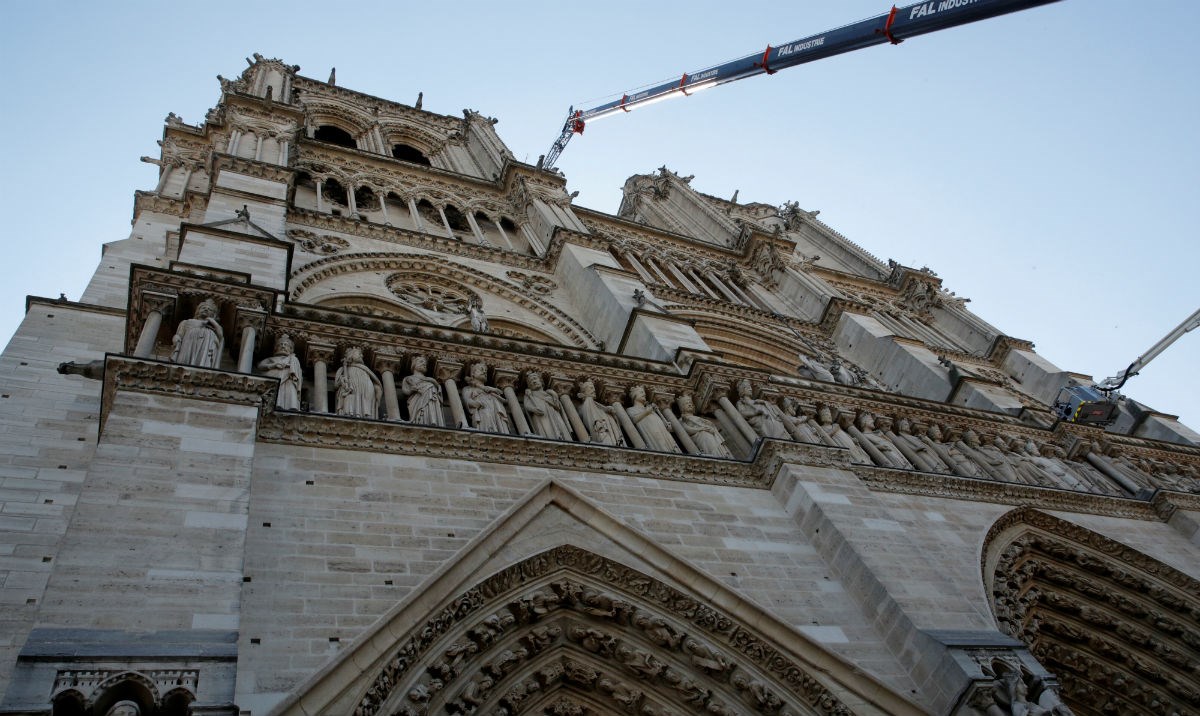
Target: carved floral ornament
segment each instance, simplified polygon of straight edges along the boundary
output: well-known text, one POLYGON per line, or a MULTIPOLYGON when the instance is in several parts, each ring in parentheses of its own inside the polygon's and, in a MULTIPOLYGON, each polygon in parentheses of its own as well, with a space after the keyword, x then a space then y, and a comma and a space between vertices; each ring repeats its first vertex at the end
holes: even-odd
POLYGON ((293 229, 288 231, 288 237, 297 242, 300 247, 306 251, 326 255, 331 255, 340 251, 350 248, 350 243, 344 239, 327 234, 319 234, 305 230, 293 229))
MULTIPOLYGON (((457 713, 466 715, 567 713, 708 714, 731 716, 756 713, 779 716, 839 715, 854 713, 827 684, 828 676, 817 678, 812 667, 799 663, 755 631, 718 610, 644 574, 577 547, 564 544, 510 566, 457 597, 401 638, 355 699, 355 716, 457 713)), ((869 712, 878 713, 878 707, 864 706, 869 712)))
POLYGON ((1037 659, 1060 678, 1063 699, 1077 716, 1117 713, 1195 713, 1200 700, 1200 581, 1138 551, 1082 527, 1027 507, 1004 516, 990 531, 984 553, 984 576, 989 586, 996 618, 1001 630, 1025 642, 1037 659))

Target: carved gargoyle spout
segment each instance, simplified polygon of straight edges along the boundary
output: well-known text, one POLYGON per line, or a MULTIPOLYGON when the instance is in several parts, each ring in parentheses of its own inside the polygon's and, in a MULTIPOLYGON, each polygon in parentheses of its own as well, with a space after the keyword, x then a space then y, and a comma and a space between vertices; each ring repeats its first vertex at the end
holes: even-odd
POLYGON ((60 363, 57 369, 58 373, 66 375, 72 374, 95 380, 102 380, 104 375, 104 368, 105 362, 102 358, 85 363, 78 363, 73 361, 60 363))

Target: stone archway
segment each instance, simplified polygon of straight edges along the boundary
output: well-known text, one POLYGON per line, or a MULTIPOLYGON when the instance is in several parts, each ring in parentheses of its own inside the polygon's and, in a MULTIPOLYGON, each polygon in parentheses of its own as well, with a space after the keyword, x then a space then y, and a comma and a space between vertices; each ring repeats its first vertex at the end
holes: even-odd
POLYGON ((541 714, 587 716, 636 713, 647 716, 698 713, 729 716, 758 713, 782 716, 849 715, 855 712, 828 688, 757 633, 717 610, 641 573, 575 546, 558 546, 504 569, 460 596, 423 624, 415 626, 358 697, 355 715, 394 714, 421 716, 440 714, 541 714))
POLYGON ((1075 524, 1027 507, 1007 514, 990 531, 984 548, 984 575, 999 628, 1026 643, 1036 658, 1060 679, 1062 698, 1077 716, 1120 714, 1197 714, 1200 701, 1200 582, 1138 551, 1075 524))

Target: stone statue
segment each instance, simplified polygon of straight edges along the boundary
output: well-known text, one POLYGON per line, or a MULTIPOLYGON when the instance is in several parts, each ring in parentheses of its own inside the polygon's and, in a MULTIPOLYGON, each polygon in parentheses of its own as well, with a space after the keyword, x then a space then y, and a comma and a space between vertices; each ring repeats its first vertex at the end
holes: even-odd
POLYGON ((127 700, 121 700, 112 705, 105 713, 105 716, 142 716, 142 709, 135 701, 127 700))
POLYGON ((648 404, 645 389, 638 384, 629 389, 629 395, 634 404, 626 409, 629 416, 642 435, 647 445, 651 449, 666 452, 680 453, 681 451, 667 427, 665 420, 660 415, 656 407, 648 404))
POLYGON ((788 440, 792 438, 786 430, 782 411, 774 404, 766 400, 753 398, 751 384, 748 379, 743 378, 737 385, 738 401, 736 405, 737 409, 756 432, 762 437, 788 440))
POLYGON ((832 445, 850 450, 850 461, 869 465, 874 463, 862 448, 846 430, 852 424, 853 416, 849 413, 840 413, 836 423, 833 418, 831 408, 827 405, 821 405, 818 411, 818 420, 832 445))
POLYGON ((831 383, 836 382, 834 375, 820 362, 802 353, 798 355, 801 363, 798 373, 803 377, 810 378, 831 383))
POLYGON ((471 368, 467 381, 467 386, 462 389, 462 397, 464 405, 470 414, 472 425, 476 430, 506 434, 510 433, 510 419, 506 409, 502 391, 494 387, 486 385, 487 367, 484 363, 475 363, 471 368))
POLYGON ((380 400, 382 396, 382 386, 380 380, 363 362, 362 348, 352 347, 346 350, 342 363, 335 375, 336 414, 344 416, 374 418, 378 417, 380 400))
POLYGON ((785 426, 793 438, 797 441, 818 444, 830 444, 824 431, 812 420, 808 410, 802 409, 798 401, 789 395, 783 398, 783 418, 785 426))
POLYGON ((580 384, 578 396, 581 400, 579 413, 591 437, 591 442, 609 445, 625 445, 625 441, 618 421, 613 414, 613 408, 596 402, 596 389, 593 380, 587 379, 580 384))
POLYGON ((1036 701, 1029 701, 1029 686, 1018 669, 1009 669, 1000 677, 993 691, 996 703, 988 707, 987 716, 1071 716, 1071 711, 1063 704, 1054 690, 1045 686, 1040 679, 1034 678, 1034 684, 1038 691, 1036 701))
POLYGON ((1008 461, 1005 455, 993 445, 984 445, 977 433, 969 429, 962 434, 961 439, 955 442, 955 446, 965 455, 977 464, 986 475, 994 479, 1009 482, 1020 482, 1013 467, 1008 461))
POLYGON ((690 395, 685 394, 676 399, 680 412, 680 422, 695 444, 702 455, 730 458, 734 457, 727 446, 724 438, 712 421, 699 416, 695 415, 694 401, 690 395))
POLYGON ((181 321, 172 342, 173 348, 170 362, 208 368, 215 368, 219 367, 223 345, 223 330, 216 318, 218 311, 217 304, 211 299, 206 299, 197 306, 194 318, 181 321))
POLYGON ((906 458, 916 469, 928 472, 949 473, 953 472, 933 449, 914 433, 915 429, 911 421, 904 416, 895 422, 895 430, 891 433, 884 432, 885 437, 892 441, 906 458))
POLYGON ((478 296, 472 296, 468 305, 468 313, 470 316, 472 328, 476 333, 481 333, 485 334, 490 332, 490 330, 487 317, 483 310, 481 301, 478 296))
POLYGON ((442 390, 437 380, 427 375, 428 361, 422 354, 412 357, 411 364, 412 373, 404 378, 401 383, 401 392, 406 396, 409 420, 412 424, 441 426, 445 425, 442 407, 442 390))
MULTIPOLYGON (((912 469, 912 465, 889 439, 876 427, 874 414, 864 411, 859 416, 857 422, 857 430, 852 431, 851 435, 859 442, 874 462, 880 466, 904 469, 912 469)), ((890 427, 891 422, 890 418, 881 417, 881 421, 887 421, 884 430, 890 427)))
POLYGON ((938 424, 934 423, 927 430, 926 436, 921 437, 939 456, 953 474, 966 477, 982 477, 986 476, 978 464, 958 449, 956 442, 959 436, 956 432, 947 438, 938 424))
POLYGON ((258 369, 270 376, 279 379, 280 383, 276 398, 276 407, 285 410, 300 410, 303 375, 299 359, 294 355, 294 343, 288 334, 281 334, 275 342, 275 354, 259 362, 258 369))
POLYGON ((856 386, 860 384, 860 379, 839 360, 835 359, 831 365, 831 370, 837 383, 850 386, 856 386))
POLYGON ((572 440, 571 432, 556 391, 545 388, 540 373, 530 370, 526 375, 526 387, 523 398, 523 405, 530 418, 530 426, 533 432, 541 436, 561 440, 572 440))

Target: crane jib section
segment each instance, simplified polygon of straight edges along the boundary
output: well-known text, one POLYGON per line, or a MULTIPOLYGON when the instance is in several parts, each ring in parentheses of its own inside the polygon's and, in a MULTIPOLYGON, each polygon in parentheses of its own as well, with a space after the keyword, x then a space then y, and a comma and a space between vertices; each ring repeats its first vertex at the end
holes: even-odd
POLYGON ((677 79, 622 95, 620 99, 572 112, 576 122, 571 131, 580 132, 586 122, 667 98, 677 93, 685 95, 714 86, 764 73, 771 74, 781 69, 888 42, 897 43, 910 37, 1051 3, 1058 0, 928 0, 899 8, 893 7, 891 12, 777 46, 769 46, 763 51, 722 64, 685 74, 677 79))

